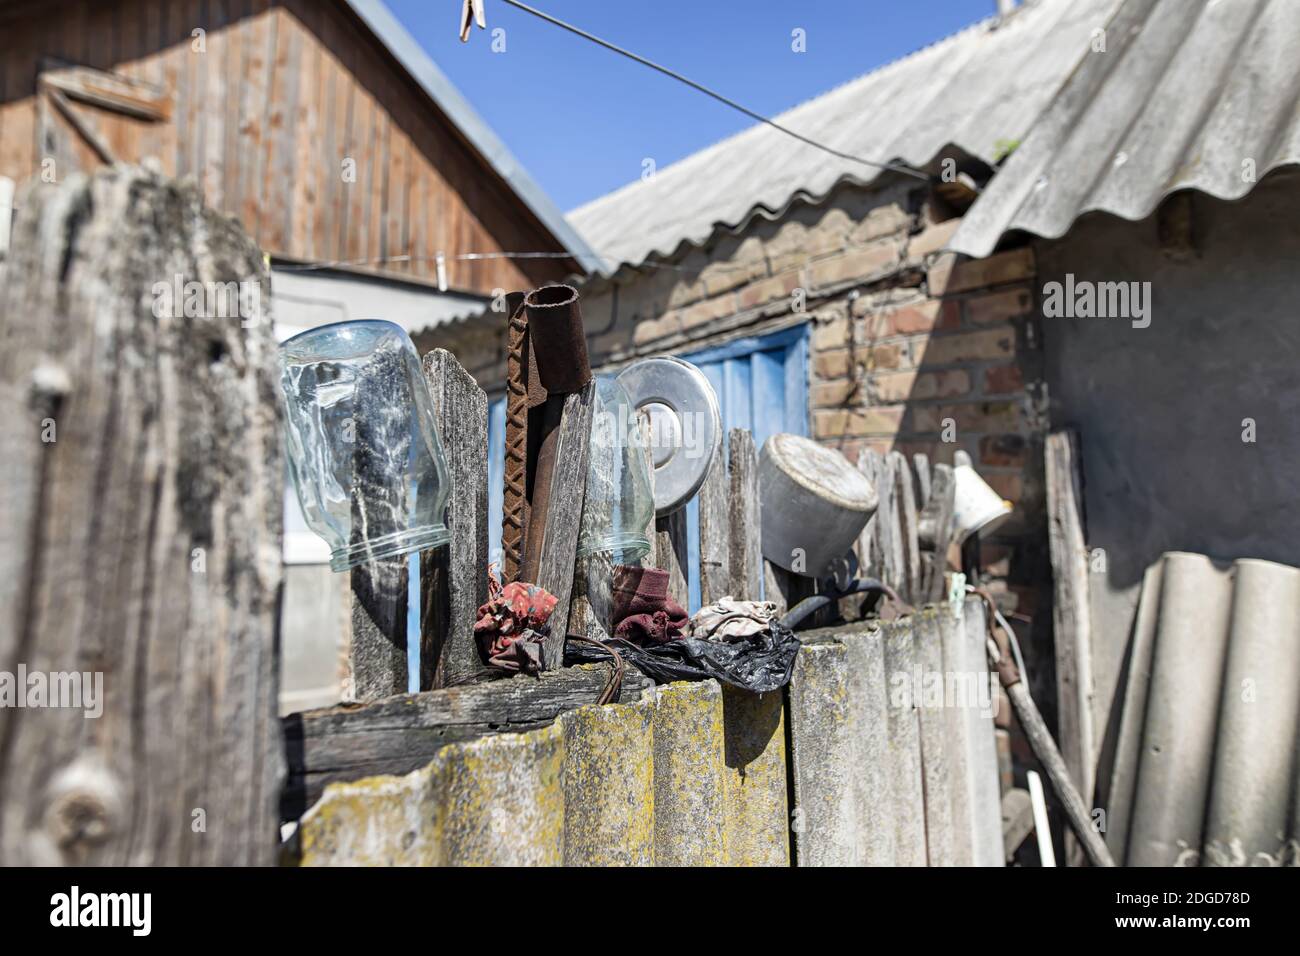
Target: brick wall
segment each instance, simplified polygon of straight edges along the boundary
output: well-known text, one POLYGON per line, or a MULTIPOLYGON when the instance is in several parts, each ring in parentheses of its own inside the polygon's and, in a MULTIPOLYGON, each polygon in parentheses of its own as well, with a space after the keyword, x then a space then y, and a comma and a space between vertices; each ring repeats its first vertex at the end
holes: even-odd
MULTIPOLYGON (((1035 320, 1033 250, 1017 249, 982 260, 958 262, 942 250, 959 220, 936 221, 926 188, 905 182, 871 190, 846 185, 819 205, 797 204, 775 220, 762 217, 667 261, 588 280, 582 290, 589 351, 596 368, 614 368, 642 355, 685 351, 811 321, 810 416, 814 436, 855 462, 862 448, 926 453, 935 461, 951 463, 955 449, 965 449, 994 489, 1017 505, 1017 515, 985 549, 986 568, 1024 594, 1007 602, 1033 608, 1032 586, 1017 584, 1011 560, 1041 524, 1041 439, 1046 420, 1035 320)), ((490 392, 499 391, 504 379, 504 316, 497 322, 474 321, 438 334, 490 392)))

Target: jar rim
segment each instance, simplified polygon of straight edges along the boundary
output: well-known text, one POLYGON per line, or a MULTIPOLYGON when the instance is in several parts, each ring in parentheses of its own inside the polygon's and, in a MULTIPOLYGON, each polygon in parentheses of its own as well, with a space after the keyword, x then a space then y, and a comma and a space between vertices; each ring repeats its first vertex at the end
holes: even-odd
POLYGON ((332 550, 329 567, 336 572, 341 572, 371 561, 435 548, 449 543, 451 536, 445 524, 434 524, 397 532, 375 539, 361 541, 347 547, 332 550))

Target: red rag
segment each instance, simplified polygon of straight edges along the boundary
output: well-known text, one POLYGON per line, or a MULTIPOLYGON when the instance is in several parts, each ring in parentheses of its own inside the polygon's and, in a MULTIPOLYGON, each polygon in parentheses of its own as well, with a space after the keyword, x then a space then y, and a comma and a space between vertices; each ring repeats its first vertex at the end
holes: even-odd
POLYGON ((614 573, 613 606, 614 636, 639 645, 663 643, 681 638, 689 620, 687 612, 667 594, 668 572, 661 569, 649 567, 618 566, 614 573))

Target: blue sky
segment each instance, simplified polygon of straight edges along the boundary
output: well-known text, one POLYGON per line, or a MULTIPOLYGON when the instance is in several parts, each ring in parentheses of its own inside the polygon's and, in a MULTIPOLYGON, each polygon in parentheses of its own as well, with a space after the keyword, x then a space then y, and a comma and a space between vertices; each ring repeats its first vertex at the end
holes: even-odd
MULTIPOLYGON (((564 212, 640 177, 643 159, 650 158, 661 168, 752 124, 750 119, 682 85, 496 0, 486 0, 488 27, 461 44, 456 34, 460 4, 451 0, 387 0, 393 12, 492 127, 564 212), (505 52, 492 52, 492 31, 504 28, 505 52)), ((527 0, 531 5, 669 67, 769 117, 994 13, 995 0, 564 0, 527 0), (792 52, 793 30, 804 30, 806 53, 792 52)))

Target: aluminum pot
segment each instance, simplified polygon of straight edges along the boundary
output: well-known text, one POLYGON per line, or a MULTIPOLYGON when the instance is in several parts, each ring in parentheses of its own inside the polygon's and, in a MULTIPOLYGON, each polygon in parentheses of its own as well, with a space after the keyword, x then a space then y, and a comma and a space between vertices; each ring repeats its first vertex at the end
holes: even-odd
POLYGON ((832 571, 834 562, 848 552, 879 503, 871 483, 839 453, 809 439, 791 434, 776 434, 763 443, 759 463, 763 555, 767 560, 789 571, 811 577, 823 577, 832 571))

